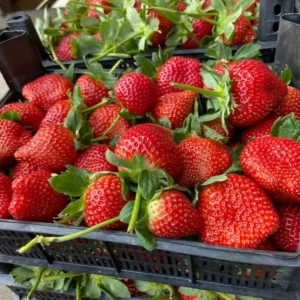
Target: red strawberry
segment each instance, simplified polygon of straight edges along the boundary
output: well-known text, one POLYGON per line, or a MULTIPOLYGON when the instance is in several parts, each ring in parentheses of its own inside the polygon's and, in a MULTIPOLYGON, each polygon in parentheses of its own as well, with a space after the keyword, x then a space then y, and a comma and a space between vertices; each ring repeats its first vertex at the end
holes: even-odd
POLYGON ((11 182, 10 178, 5 175, 1 173, 0 174, 0 217, 1 219, 5 219, 9 218, 9 214, 8 209, 12 197, 11 182))
POLYGON ((64 170, 65 165, 72 164, 75 160, 77 156, 77 152, 75 149, 74 139, 72 133, 67 129, 63 127, 56 125, 46 125, 41 127, 34 137, 26 144, 19 149, 15 154, 15 156, 18 161, 31 163, 38 166, 42 167, 42 168, 56 172, 64 170))
POLYGON ((18 162, 13 169, 13 171, 11 177, 12 181, 13 181, 24 176, 32 173, 39 170, 40 169, 36 166, 32 164, 25 162, 18 162))
POLYGON ((13 103, 4 105, 0 110, 0 115, 5 112, 8 111, 15 112, 19 114, 21 120, 20 121, 22 125, 26 126, 30 126, 33 130, 37 131, 42 120, 45 116, 45 113, 38 107, 30 103, 23 103, 19 102, 17 103, 13 103))
POLYGON ((0 120, 0 169, 3 169, 13 164, 15 160, 14 157, 15 152, 22 146, 28 142, 32 138, 31 134, 18 124, 9 120, 0 120))
POLYGON ((285 116, 291 113, 295 114, 296 119, 300 120, 300 92, 298 89, 289 86, 288 89, 288 93, 286 97, 280 102, 279 106, 276 110, 276 113, 280 115, 281 116, 285 116))
MULTIPOLYGON (((257 249, 259 250, 268 251, 278 251, 278 249, 274 244, 270 238, 267 238, 266 240, 259 245, 257 249)), ((280 218, 280 215, 279 216, 280 218)))
POLYGON ((28 221, 51 222, 55 216, 65 208, 67 197, 53 190, 49 182, 51 175, 51 171, 37 171, 14 181, 12 188, 13 192, 12 200, 9 206, 9 211, 13 218, 17 220, 28 221))
POLYGON ((180 161, 183 169, 178 184, 181 186, 189 188, 193 188, 196 184, 204 182, 213 176, 219 175, 226 171, 232 164, 232 158, 224 145, 216 141, 206 138, 190 137, 180 143, 178 146, 180 161))
POLYGON ((141 292, 137 289, 133 280, 129 279, 123 279, 122 281, 127 287, 130 293, 131 297, 141 297, 146 296, 146 293, 142 292, 141 292))
POLYGON ((67 92, 73 90, 73 85, 68 79, 61 75, 57 74, 49 74, 38 78, 35 80, 29 83, 24 86, 22 91, 23 97, 33 104, 38 106, 46 111, 54 104, 59 101, 64 100, 68 100, 67 92))
POLYGON ((153 110, 157 102, 158 94, 157 87, 150 78, 145 75, 134 72, 130 72, 120 78, 116 84, 114 89, 115 95, 118 99, 131 113, 139 115, 143 115, 153 110))
POLYGON ((181 12, 185 11, 186 7, 187 9, 187 4, 185 2, 181 2, 176 5, 176 9, 181 12))
POLYGON ((284 251, 291 252, 295 252, 299 251, 300 235, 300 205, 291 205, 283 204, 278 206, 278 211, 280 219, 280 226, 278 230, 272 237, 273 241, 277 247, 284 251))
POLYGON ((155 47, 160 46, 158 45, 163 45, 165 42, 168 34, 174 26, 174 24, 160 15, 160 14, 153 10, 150 10, 148 16, 151 18, 157 18, 159 21, 159 32, 155 32, 151 37, 152 46, 155 47))
POLYGON ((202 78, 200 74, 201 68, 201 63, 195 59, 183 57, 173 57, 169 59, 159 68, 157 76, 157 83, 160 96, 169 93, 178 92, 182 90, 172 87, 172 82, 178 82, 176 83, 186 84, 202 88, 203 86, 202 78))
POLYGON ((216 245, 243 248, 257 248, 268 236, 276 231, 279 225, 279 218, 270 198, 266 194, 256 183, 244 176, 233 174, 229 174, 226 181, 214 183, 203 188, 199 194, 198 208, 201 216, 200 238, 202 242, 216 245))
MULTIPOLYGON (((95 137, 99 137, 103 135, 108 128, 110 127, 113 122, 118 116, 121 111, 121 106, 114 104, 108 104, 97 109, 93 112, 89 118, 89 126, 93 129, 95 137)), ((120 118, 117 122, 113 128, 107 135, 107 140, 110 141, 116 136, 121 136, 131 127, 130 122, 123 118, 120 118)))
POLYGON ((240 157, 241 165, 244 173, 255 181, 271 195, 272 199, 281 202, 300 203, 300 197, 299 189, 300 183, 300 143, 294 140, 286 138, 272 137, 265 136, 250 142, 243 150, 240 157))
POLYGON ((158 98, 157 104, 153 112, 154 117, 158 120, 162 118, 168 118, 171 122, 173 128, 179 128, 183 126, 183 122, 190 113, 192 113, 195 101, 198 94, 190 91, 184 91, 182 92, 166 94, 158 98))
POLYGON ((112 151, 114 150, 111 146, 102 144, 103 145, 97 145, 91 146, 82 152, 78 157, 74 164, 76 167, 86 169, 91 172, 95 172, 110 171, 112 172, 117 171, 117 168, 108 162, 105 157, 105 154, 108 149, 112 151))
POLYGON ((180 175, 181 170, 181 166, 178 162, 178 153, 177 146, 172 138, 171 131, 158 125, 152 124, 140 124, 129 129, 119 140, 115 149, 115 154, 122 158, 130 160, 135 155, 139 154, 145 156, 148 162, 150 169, 159 168, 165 170, 171 177, 176 178, 180 175))
POLYGON ((91 76, 87 75, 84 75, 80 76, 76 83, 76 84, 80 86, 80 89, 86 106, 90 107, 97 104, 97 103, 101 102, 104 97, 108 97, 109 89, 107 89, 101 81, 98 81, 92 78, 91 76))
MULTIPOLYGON (((95 4, 104 5, 102 6, 107 6, 111 7, 113 5, 109 2, 104 0, 85 0, 85 2, 95 4)), ((89 8, 88 17, 97 18, 99 18, 99 16, 96 10, 96 7, 94 6, 89 6, 89 8)), ((106 15, 110 13, 112 11, 109 9, 104 9, 104 12, 106 15)))
MULTIPOLYGON (((192 23, 193 28, 193 32, 196 37, 199 41, 202 41, 205 36, 213 35, 212 34, 213 25, 207 22, 201 20, 195 19, 192 23)), ((199 46, 192 38, 191 36, 188 36, 188 38, 186 42, 181 45, 181 48, 187 49, 198 48, 199 46)), ((208 19, 213 19, 213 17, 205 17, 208 19)))
POLYGON ((41 127, 45 125, 62 125, 64 122, 72 106, 71 102, 68 100, 57 101, 54 105, 51 106, 47 112, 45 117, 41 123, 41 127))
POLYGON ((196 234, 199 232, 199 219, 200 217, 196 209, 185 195, 181 192, 177 190, 168 190, 162 192, 159 196, 150 202, 147 209, 149 217, 148 229, 156 236, 170 238, 180 238, 196 234))
POLYGON ((60 42, 55 51, 58 59, 61 61, 66 61, 76 59, 76 58, 72 56, 72 49, 71 44, 74 37, 79 37, 81 33, 75 32, 76 33, 72 33, 64 37, 63 38, 60 42))
MULTIPOLYGON (((83 213, 85 222, 90 227, 108 220, 118 216, 120 212, 127 202, 129 200, 131 200, 131 193, 128 193, 127 200, 123 199, 121 192, 121 181, 119 177, 111 175, 107 175, 102 177, 94 183, 89 186, 86 191, 84 196, 85 198, 85 205, 83 213)), ((121 222, 120 222, 116 222, 104 228, 106 229, 118 229, 122 228, 127 225, 121 222)))
POLYGON ((278 118, 278 116, 272 114, 265 119, 260 122, 245 129, 242 136, 241 142, 245 145, 253 139, 254 139, 265 136, 270 136, 271 130, 275 122, 278 118))

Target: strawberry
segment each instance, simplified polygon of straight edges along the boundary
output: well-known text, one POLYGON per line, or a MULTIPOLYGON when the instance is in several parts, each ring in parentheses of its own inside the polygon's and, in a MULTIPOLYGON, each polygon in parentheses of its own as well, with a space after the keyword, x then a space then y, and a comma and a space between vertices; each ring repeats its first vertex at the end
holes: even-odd
POLYGON ((40 169, 36 166, 32 164, 25 162, 18 162, 13 169, 13 171, 11 177, 12 181, 13 181, 24 176, 32 173, 39 170, 40 169))
MULTIPOLYGON (((274 244, 270 238, 267 238, 265 241, 260 244, 257 248, 258 250, 269 251, 279 251, 277 247, 274 244)), ((280 213, 279 216, 280 218, 280 213)))
POLYGON ((196 234, 199 232, 199 219, 200 217, 197 210, 183 193, 177 190, 168 190, 163 192, 148 204, 147 211, 148 211, 149 219, 148 227, 151 233, 152 233, 156 236, 170 238, 180 238, 196 234))
POLYGON ((14 157, 15 152, 22 146, 28 142, 32 138, 31 134, 18 124, 9 120, 0 120, 0 169, 3 169, 13 164, 15 160, 14 157))
POLYGON ((174 26, 174 24, 165 18, 155 11, 154 10, 150 10, 148 14, 149 17, 152 18, 157 18, 159 21, 159 31, 154 33, 151 37, 152 46, 155 47, 162 45, 165 43, 168 33, 171 31, 174 26))
POLYGON ((15 156, 18 161, 31 163, 35 165, 39 166, 45 169, 57 172, 65 169, 65 165, 72 164, 75 160, 77 156, 77 152, 75 148, 74 140, 71 131, 63 127, 56 125, 46 125, 41 127, 34 137, 26 144, 19 149, 15 154, 15 156))
POLYGON ((268 236, 276 231, 279 225, 279 218, 270 198, 266 194, 256 183, 244 176, 233 174, 229 174, 226 181, 214 183, 205 187, 199 192, 198 207, 200 214, 201 223, 200 232, 200 240, 205 243, 223 246, 256 249, 268 236))
MULTIPOLYGON (((185 11, 186 7, 187 9, 187 3, 186 5, 185 1, 178 3, 176 7, 177 10, 180 11, 185 11)), ((202 8, 205 9, 211 6, 211 0, 204 0, 203 5, 202 3, 202 8)))
POLYGON ((14 181, 12 188, 13 193, 12 200, 9 206, 9 213, 17 220, 28 221, 51 222, 58 213, 65 208, 67 197, 53 190, 48 180, 51 178, 51 171, 36 171, 19 179, 14 181))
POLYGON ((115 95, 118 99, 131 113, 139 115, 143 115, 153 110, 157 102, 158 96, 158 92, 157 87, 152 80, 145 75, 138 73, 134 72, 130 72, 120 78, 116 84, 114 90, 115 95))
POLYGON ((176 83, 186 84, 202 88, 203 86, 202 78, 200 74, 201 68, 201 63, 195 59, 183 57, 177 56, 179 57, 173 57, 167 60, 159 69, 157 75, 157 83, 160 96, 168 93, 178 92, 182 90, 171 86, 172 82, 178 82, 176 83))
POLYGON ((108 162, 105 157, 105 154, 108 148, 109 149, 113 151, 113 149, 111 146, 102 144, 104 145, 95 145, 91 146, 82 152, 78 157, 74 164, 76 167, 80 168, 85 169, 91 172, 99 172, 108 171, 112 172, 117 171, 117 168, 108 162))
MULTIPOLYGON (((104 5, 102 6, 107 6, 111 7, 113 5, 109 2, 104 0, 85 0, 85 2, 95 4, 104 5)), ((95 18, 99 18, 99 14, 98 14, 95 6, 89 6, 89 8, 88 17, 95 18)), ((110 13, 112 11, 109 9, 104 8, 106 9, 103 10, 106 15, 110 13)))
POLYGON ((115 149, 115 154, 120 157, 128 160, 132 159, 135 154, 144 155, 146 158, 150 169, 154 169, 157 168, 165 170, 171 177, 176 178, 180 175, 181 170, 181 166, 177 163, 179 154, 175 142, 173 141, 171 131, 158 125, 152 124, 140 124, 129 129, 119 140, 115 149))
POLYGON ((226 171, 232 164, 232 158, 224 145, 216 141, 206 138, 190 137, 181 142, 178 146, 179 155, 182 166, 181 178, 178 180, 178 184, 184 187, 193 188, 196 184, 204 182, 213 176, 219 175, 226 171))
POLYGON ((141 292, 137 289, 135 285, 134 280, 128 279, 123 279, 122 281, 127 287, 130 293, 131 297, 141 297, 146 296, 146 293, 142 292, 141 292))
POLYGON ((11 182, 10 178, 5 175, 1 173, 0 174, 0 217, 1 219, 5 219, 9 218, 9 214, 8 209, 12 197, 11 182))
POLYGON ((153 116, 158 120, 162 118, 168 118, 171 122, 173 128, 179 128, 183 126, 183 122, 190 113, 192 113, 195 101, 198 94, 190 91, 182 91, 184 92, 172 93, 166 94, 159 97, 157 104, 153 111, 153 116))
MULTIPOLYGON (((93 129, 95 137, 101 137, 111 125, 118 116, 121 111, 121 106, 114 104, 107 104, 97 109, 90 115, 89 120, 89 126, 93 129)), ((112 130, 107 134, 107 140, 110 141, 116 136, 121 136, 131 127, 130 122, 125 119, 120 117, 120 118, 114 126, 112 130)))
MULTIPOLYGON (((83 213, 85 222, 90 227, 108 220, 118 216, 120 212, 127 202, 129 200, 131 200, 131 195, 130 191, 124 200, 121 193, 121 181, 119 177, 112 175, 108 175, 102 177, 94 183, 89 186, 86 191, 84 195, 85 201, 85 205, 83 213)), ((120 222, 116 222, 104 228, 106 229, 118 229, 122 228, 127 225, 121 222, 120 222)))
POLYGON ((64 100, 68 100, 67 92, 73 90, 73 85, 68 79, 61 75, 57 74, 47 74, 27 84, 23 88, 22 93, 23 97, 33 104, 41 108, 46 111, 54 104, 59 101, 64 100))
POLYGON ((26 103, 16 102, 18 103, 13 103, 4 105, 0 110, 0 115, 5 112, 8 111, 15 112, 19 114, 20 118, 20 123, 24 126, 30 126, 33 130, 37 131, 42 120, 45 116, 45 113, 38 107, 30 103, 26 103))
POLYGON ((275 122, 278 118, 279 117, 273 114, 258 123, 246 128, 242 135, 241 142, 245 145, 253 139, 254 139, 265 136, 270 136, 271 130, 275 122))
POLYGON ((76 59, 76 58, 72 56, 72 47, 71 45, 72 41, 75 37, 79 37, 81 33, 75 32, 76 33, 72 33, 62 38, 55 51, 58 59, 61 61, 67 61, 71 60, 76 59))
POLYGON ((291 113, 295 113, 296 119, 300 120, 300 92, 298 89, 289 86, 288 89, 288 93, 285 98, 281 101, 277 109, 276 108, 276 113, 281 116, 285 116, 291 113))
POLYGON ((72 106, 71 102, 68 100, 63 100, 57 102, 49 108, 44 119, 43 119, 41 123, 41 127, 45 125, 61 125, 64 123, 67 116, 72 106))
POLYGON ((280 219, 280 226, 278 230, 272 237, 273 241, 278 248, 284 251, 291 252, 296 252, 299 250, 300 234, 300 205, 294 205, 282 204, 278 206, 278 212, 280 219))
MULTIPOLYGON (((205 38, 204 37, 212 35, 212 33, 213 25, 209 23, 202 20, 195 19, 192 23, 193 29, 193 33, 198 40, 201 41, 205 38)), ((199 47, 197 43, 193 40, 191 36, 188 36, 188 38, 186 42, 181 45, 181 48, 188 49, 197 48, 199 47)), ((213 17, 205 17, 208 19, 213 19, 213 17)))

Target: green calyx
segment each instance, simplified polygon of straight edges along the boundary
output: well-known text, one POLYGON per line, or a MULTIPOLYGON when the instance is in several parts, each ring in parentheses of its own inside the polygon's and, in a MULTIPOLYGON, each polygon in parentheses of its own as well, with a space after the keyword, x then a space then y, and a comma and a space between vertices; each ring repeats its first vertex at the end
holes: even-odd
POLYGON ((271 130, 271 136, 275 137, 286 138, 292 139, 297 141, 300 142, 300 121, 296 119, 294 113, 293 113, 278 119, 274 124, 271 130))
POLYGON ((290 67, 286 65, 286 67, 281 71, 280 78, 288 85, 290 85, 292 80, 292 71, 290 67))
POLYGON ((20 117, 19 113, 11 111, 7 111, 3 112, 0 116, 0 120, 8 120, 19 123, 21 121, 21 117, 20 117))

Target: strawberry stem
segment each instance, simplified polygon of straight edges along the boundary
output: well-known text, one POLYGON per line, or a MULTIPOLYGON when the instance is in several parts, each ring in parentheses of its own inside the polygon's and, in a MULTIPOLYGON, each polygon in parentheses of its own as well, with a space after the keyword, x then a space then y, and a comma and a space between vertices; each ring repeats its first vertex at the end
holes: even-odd
POLYGON ((100 102, 99 103, 95 105, 82 110, 82 113, 88 113, 93 111, 105 105, 110 101, 108 100, 102 100, 104 101, 100 102))
POLYGON ((76 300, 80 300, 82 299, 81 296, 81 290, 80 286, 81 288, 81 283, 80 278, 77 278, 76 283, 76 300))
POLYGON ((48 282, 55 281, 61 279, 71 278, 81 276, 85 274, 83 273, 75 273, 71 272, 69 273, 65 273, 53 276, 44 277, 41 281, 42 282, 48 282))
POLYGON ((86 3, 86 2, 71 0, 73 1, 69 1, 68 3, 81 4, 81 5, 92 6, 101 8, 109 10, 124 12, 123 11, 122 9, 117 7, 107 6, 99 4, 91 3, 86 3))
POLYGON ((217 292, 215 293, 226 300, 231 300, 233 299, 229 296, 223 293, 217 292))
POLYGON ((141 201, 141 192, 139 187, 138 186, 134 203, 134 205, 131 217, 127 230, 128 233, 132 233, 135 227, 137 220, 139 212, 141 201))
POLYGON ((57 65, 59 65, 61 69, 66 71, 67 69, 64 65, 58 58, 56 54, 56 52, 54 48, 53 43, 52 37, 49 37, 48 42, 49 40, 49 49, 54 61, 55 61, 57 65))
POLYGON ((222 92, 218 91, 207 90, 200 88, 188 85, 178 83, 174 82, 173 82, 170 84, 174 87, 184 90, 194 91, 195 92, 206 96, 215 97, 221 97, 223 96, 222 92))
POLYGON ((113 73, 120 65, 123 61, 123 59, 121 59, 117 61, 110 70, 109 73, 113 73))
POLYGON ((17 250, 20 254, 23 254, 27 252, 33 247, 38 244, 42 244, 45 245, 53 243, 53 242, 60 243, 82 237, 97 230, 112 224, 120 220, 120 216, 113 218, 98 224, 94 226, 81 231, 77 232, 64 236, 49 237, 37 236, 29 242, 24 246, 17 250))
POLYGON ((192 13, 184 12, 162 7, 153 6, 148 9, 152 9, 159 12, 159 11, 168 13, 181 14, 185 15, 199 19, 203 20, 202 17, 209 16, 218 16, 218 13, 211 13, 207 12, 199 13, 192 13))
POLYGON ((46 269, 44 268, 40 268, 38 272, 37 277, 34 283, 34 284, 29 292, 27 296, 27 299, 30 300, 33 296, 33 295, 37 289, 39 284, 40 284, 42 276, 46 269))

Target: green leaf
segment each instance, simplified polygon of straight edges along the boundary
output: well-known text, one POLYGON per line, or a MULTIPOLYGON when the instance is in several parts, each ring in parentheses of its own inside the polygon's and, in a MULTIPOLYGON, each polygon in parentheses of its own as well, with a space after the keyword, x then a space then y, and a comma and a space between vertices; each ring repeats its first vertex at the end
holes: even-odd
POLYGON ((110 145, 113 147, 117 147, 116 146, 120 138, 120 136, 118 135, 116 136, 115 136, 111 142, 110 141, 110 145))
POLYGON ((73 173, 81 177, 88 183, 89 179, 89 178, 93 173, 85 169, 79 168, 72 165, 66 165, 67 170, 68 170, 73 173))
POLYGON ((219 142, 226 143, 228 142, 229 138, 223 136, 216 131, 205 125, 203 125, 204 131, 204 136, 208 138, 219 142))
POLYGON ((163 296, 167 294, 164 291, 165 286, 164 284, 154 283, 142 281, 137 280, 136 282, 135 280, 135 285, 138 290, 147 294, 147 296, 156 297, 163 296))
POLYGON ((75 37, 72 41, 71 46, 72 44, 72 56, 75 57, 87 57, 85 56, 92 54, 96 54, 94 55, 101 53, 104 47, 104 43, 99 40, 93 36, 83 34, 78 37, 75 37))
POLYGON ((173 138, 175 142, 175 143, 179 144, 182 141, 187 138, 189 133, 186 129, 187 128, 177 128, 173 131, 172 136, 173 134, 173 138))
POLYGON ((87 275, 87 281, 83 289, 82 294, 83 297, 95 299, 99 299, 102 293, 102 291, 100 287, 99 286, 97 275, 87 275))
POLYGON ((83 17, 80 22, 80 25, 83 27, 98 27, 100 24, 100 20, 95 18, 87 17, 83 17))
POLYGON ((138 239, 143 247, 147 250, 150 251, 154 250, 156 245, 156 240, 152 233, 150 232, 148 228, 136 228, 135 231, 136 234, 138 239))
POLYGON ((214 176, 208 179, 208 180, 201 184, 201 186, 205 186, 213 184, 213 183, 226 181, 228 179, 226 175, 216 175, 218 176, 214 176))
POLYGON ((120 220, 125 223, 129 223, 131 218, 132 213, 134 205, 134 201, 129 201, 123 208, 120 213, 120 220))
POLYGON ((265 300, 262 298, 258 298, 250 296, 237 296, 237 299, 240 300, 265 300))
POLYGON ((227 42, 226 40, 227 45, 228 43, 229 45, 233 37, 234 31, 234 27, 233 23, 226 23, 226 25, 224 27, 224 34, 226 38, 227 42))
POLYGON ((220 117, 220 113, 222 112, 218 111, 216 113, 210 114, 206 114, 199 117, 200 124, 201 123, 203 123, 211 121, 216 119, 220 117))
POLYGON ((241 0, 241 2, 240 0, 236 6, 237 11, 238 10, 241 9, 242 13, 243 12, 249 8, 255 1, 256 0, 241 0))
POLYGON ((286 65, 285 69, 283 70, 282 71, 280 77, 287 85, 290 85, 292 78, 292 71, 290 67, 286 65))
POLYGON ((70 82, 74 82, 74 76, 75 78, 74 69, 75 63, 72 63, 64 73, 63 76, 69 80, 70 82))
POLYGON ((159 181, 158 178, 154 172, 147 170, 143 170, 140 174, 138 180, 138 184, 143 198, 148 201, 151 200, 154 195, 158 189, 159 185, 159 181))
POLYGON ((0 120, 5 119, 5 120, 9 120, 15 122, 19 122, 21 121, 21 117, 20 117, 19 113, 11 111, 7 111, 3 112, 0 116, 0 120))
POLYGON ((69 111, 69 112, 65 121, 65 126, 72 132, 75 137, 78 136, 82 123, 82 115, 80 111, 73 108, 69 111))
POLYGON ((108 20, 102 21, 100 25, 100 34, 102 38, 105 43, 111 43, 111 44, 115 43, 116 40, 119 34, 120 23, 118 21, 116 17, 113 17, 108 20))
POLYGON ((144 23, 141 18, 136 9, 132 7, 128 7, 130 8, 127 8, 126 13, 127 18, 130 23, 131 26, 134 31, 140 31, 141 27, 145 26, 144 25, 144 23))
POLYGON ((116 155, 110 150, 108 149, 106 152, 105 156, 108 162, 109 162, 114 165, 119 167, 123 167, 130 170, 133 169, 133 165, 131 161, 124 159, 121 158, 116 155))
POLYGON ((74 109, 76 109, 82 106, 84 106, 84 102, 80 87, 79 85, 75 85, 73 92, 73 94, 71 96, 71 101, 73 105, 74 109))
POLYGON ((238 61, 246 59, 256 59, 260 56, 260 52, 261 46, 258 44, 254 43, 250 43, 245 45, 244 45, 240 48, 239 48, 235 54, 233 59, 234 61, 238 61))
POLYGON ((229 61, 231 61, 233 57, 232 54, 232 50, 230 47, 226 47, 224 44, 220 43, 213 43, 215 44, 211 45, 205 53, 206 56, 213 58, 216 60, 220 60, 225 59, 229 61))
POLYGON ((222 76, 213 70, 208 69, 208 67, 204 67, 203 69, 202 67, 201 73, 203 80, 204 84, 209 88, 213 89, 214 90, 218 90, 220 85, 221 79, 222 81, 222 76))
POLYGON ((162 117, 164 118, 160 118, 158 121, 158 124, 166 128, 171 129, 172 127, 171 121, 167 118, 166 117, 162 117))
POLYGON ((136 72, 144 74, 153 79, 156 77, 156 70, 151 60, 141 55, 137 55, 135 56, 134 57, 135 61, 135 65, 139 68, 136 69, 136 72))
POLYGON ((21 283, 34 277, 35 277, 38 267, 29 267, 21 266, 13 269, 10 274, 13 276, 15 285, 16 284, 21 283))
POLYGON ((106 291, 107 291, 117 298, 130 298, 130 293, 127 286, 125 284, 118 280, 113 278, 105 277, 104 277, 102 281, 102 285, 106 291))
POLYGON ((74 219, 75 220, 74 225, 80 225, 83 215, 82 213, 85 205, 84 197, 82 196, 80 199, 70 202, 68 205, 59 215, 62 219, 56 223, 63 224, 67 223, 71 220, 73 224, 74 219))
POLYGON ((271 131, 271 136, 284 138, 288 138, 293 139, 297 141, 300 141, 300 120, 296 120, 294 113, 293 113, 278 119, 274 124, 271 131))
POLYGON ((197 289, 190 288, 184 287, 180 287, 178 291, 183 294, 188 296, 201 295, 201 290, 197 289))
POLYGON ((223 13, 227 11, 227 7, 226 6, 222 0, 211 0, 211 4, 214 9, 219 12, 223 13))

